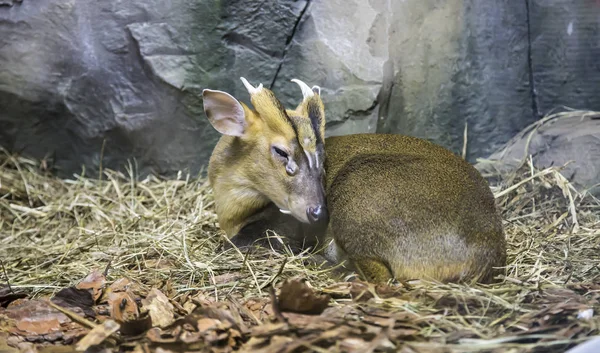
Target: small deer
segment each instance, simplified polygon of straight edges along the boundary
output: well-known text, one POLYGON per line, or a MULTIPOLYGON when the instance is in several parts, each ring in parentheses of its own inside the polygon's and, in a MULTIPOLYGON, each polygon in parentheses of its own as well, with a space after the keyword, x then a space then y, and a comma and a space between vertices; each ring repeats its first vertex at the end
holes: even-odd
POLYGON ((274 245, 265 236, 269 229, 284 237, 290 248, 297 249, 324 244, 322 255, 333 264, 344 261, 364 279, 376 283, 397 280, 425 279, 446 282, 472 281, 489 282, 500 272, 506 261, 506 245, 501 217, 496 207, 494 197, 487 183, 474 167, 445 148, 423 139, 395 134, 357 134, 325 138, 325 114, 319 85, 311 87, 298 79, 291 80, 301 87, 303 98, 295 110, 286 109, 271 91, 260 84, 255 88, 242 76, 242 81, 251 96, 252 109, 225 92, 207 89, 203 91, 204 110, 212 126, 223 135, 215 147, 209 162, 208 177, 214 193, 216 211, 220 225, 235 246, 274 245))

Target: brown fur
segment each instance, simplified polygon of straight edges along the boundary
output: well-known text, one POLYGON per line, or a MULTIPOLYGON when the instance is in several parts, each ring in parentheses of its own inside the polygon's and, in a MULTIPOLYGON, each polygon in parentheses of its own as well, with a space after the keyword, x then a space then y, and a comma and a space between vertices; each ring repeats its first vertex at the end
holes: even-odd
POLYGON ((297 244, 305 245, 304 237, 300 234, 303 227, 295 222, 291 215, 281 214, 274 203, 284 204, 286 199, 293 204, 300 204, 299 209, 317 203, 325 204, 322 176, 322 169, 309 168, 309 164, 320 158, 323 165, 322 146, 323 136, 317 136, 310 120, 303 112, 307 110, 306 102, 301 103, 296 110, 286 110, 269 89, 263 88, 260 92, 251 95, 252 109, 240 102, 233 102, 222 92, 208 92, 204 94, 205 108, 212 124, 220 128, 224 124, 215 111, 226 105, 241 104, 245 122, 242 136, 223 135, 216 145, 210 158, 208 172, 209 181, 214 190, 215 204, 220 226, 236 245, 248 245, 264 236, 267 230, 272 230, 292 237, 297 244), (296 166, 297 172, 293 177, 287 174, 286 166, 272 150, 272 146, 277 146, 288 153, 292 164, 296 166))
POLYGON ((376 134, 358 134, 325 139, 326 161, 326 190, 330 219, 328 237, 333 239, 346 258, 357 267, 367 267, 369 279, 379 281, 393 277, 399 280, 430 279, 445 282, 471 279, 477 275, 484 283, 498 272, 492 268, 504 266, 506 258, 505 243, 501 219, 496 209, 494 198, 486 182, 473 166, 441 147, 421 139, 398 135, 376 134))
POLYGON ((304 99, 295 110, 284 110, 271 92, 267 90, 251 96, 255 111, 243 106, 249 126, 244 137, 223 136, 215 148, 209 164, 209 178, 213 187, 220 225, 237 245, 249 245, 265 235, 265 230, 272 229, 294 241, 297 246, 313 245, 316 240, 327 245, 332 239, 334 245, 325 250, 324 256, 334 263, 345 260, 369 281, 383 282, 393 278, 400 280, 427 279, 442 281, 472 281, 489 282, 506 262, 506 247, 501 219, 488 185, 475 168, 446 149, 421 139, 398 135, 376 134, 361 134, 324 138, 324 108, 317 90, 313 87, 315 95, 304 99), (275 197, 312 192, 320 182, 324 182, 329 218, 328 228, 308 226, 289 215, 279 213, 273 202, 275 197), (292 188, 284 186, 289 178, 267 153, 274 140, 294 150, 294 158, 302 167, 302 178, 309 180, 292 188), (318 173, 306 167, 310 163, 320 164, 318 173))

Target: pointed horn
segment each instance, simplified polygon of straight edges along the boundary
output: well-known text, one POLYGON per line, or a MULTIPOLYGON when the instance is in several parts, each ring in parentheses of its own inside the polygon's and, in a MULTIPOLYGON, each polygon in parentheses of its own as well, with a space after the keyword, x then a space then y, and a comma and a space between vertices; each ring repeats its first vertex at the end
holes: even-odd
POLYGON ((303 95, 303 100, 308 98, 314 96, 314 93, 308 85, 302 81, 298 79, 293 79, 290 81, 297 83, 300 87, 302 91, 303 95))
POLYGON ((244 85, 248 91, 250 95, 256 94, 257 93, 261 91, 263 87, 262 83, 260 83, 258 87, 253 87, 244 77, 240 77, 241 80, 244 85))

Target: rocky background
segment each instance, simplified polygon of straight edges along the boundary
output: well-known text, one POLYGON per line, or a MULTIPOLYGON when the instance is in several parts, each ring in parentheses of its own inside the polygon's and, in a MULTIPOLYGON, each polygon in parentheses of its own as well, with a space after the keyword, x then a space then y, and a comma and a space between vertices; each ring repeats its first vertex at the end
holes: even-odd
POLYGON ((522 129, 558 107, 600 110, 600 0, 498 0, 494 1, 458 0, 280 0, 276 1, 238 0, 0 0, 0 146, 10 151, 47 159, 54 172, 67 176, 82 171, 94 175, 101 166, 120 169, 131 163, 139 173, 171 175, 179 170, 201 172, 219 136, 208 123, 202 109, 201 92, 203 88, 226 90, 247 103, 249 98, 238 77, 272 88, 287 105, 294 106, 300 98, 300 90, 289 80, 294 77, 322 86, 328 117, 327 135, 363 132, 392 132, 424 137, 460 153, 467 124, 467 160, 489 156, 522 129))

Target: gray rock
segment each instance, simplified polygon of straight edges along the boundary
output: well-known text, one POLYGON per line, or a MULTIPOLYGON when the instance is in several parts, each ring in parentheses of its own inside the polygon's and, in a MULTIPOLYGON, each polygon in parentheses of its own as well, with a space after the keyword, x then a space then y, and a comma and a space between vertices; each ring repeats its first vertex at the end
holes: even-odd
POLYGON ((202 109, 201 90, 206 87, 227 90, 243 98, 245 93, 238 80, 242 74, 252 80, 271 82, 278 70, 286 43, 292 32, 293 25, 306 5, 305 1, 254 2, 230 1, 226 2, 181 0, 165 1, 120 0, 93 2, 41 0, 15 3, 0 8, 0 85, 0 145, 10 150, 53 161, 56 172, 64 176, 81 172, 84 165, 88 174, 96 176, 100 167, 122 169, 131 160, 140 173, 171 174, 180 170, 199 171, 206 162, 219 135, 207 122, 202 109))
POLYGON ((326 133, 330 135, 364 132, 392 132, 424 137, 458 152, 462 149, 464 125, 468 123, 468 160, 488 155, 547 110, 561 104, 600 109, 597 28, 593 2, 530 1, 485 1, 297 0, 262 1, 254 0, 110 0, 104 1, 40 0, 34 1, 0 0, 0 146, 38 158, 49 158, 57 172, 64 177, 82 171, 95 176, 101 167, 123 169, 131 161, 141 175, 151 172, 171 175, 179 170, 200 171, 206 163, 219 136, 204 117, 201 96, 203 87, 223 90, 248 103, 248 94, 239 81, 240 76, 272 88, 286 105, 294 108, 302 96, 292 77, 321 87, 328 121, 326 133))
POLYGON ((384 95, 388 101, 380 114, 386 118, 380 121, 378 132, 390 132, 407 134, 429 139, 458 153, 462 149, 464 127, 468 123, 468 160, 473 161, 475 157, 487 155, 504 143, 522 128, 538 118, 532 113, 528 73, 527 14, 524 2, 506 0, 496 1, 460 1, 456 0, 441 2, 428 0, 419 2, 391 2, 389 14, 390 30, 390 87, 384 95))
POLYGON ((371 2, 355 0, 333 0, 329 1, 312 1, 308 13, 298 27, 297 32, 290 44, 283 61, 282 67, 273 87, 285 105, 295 107, 302 97, 298 87, 289 81, 294 78, 301 79, 311 85, 321 86, 328 124, 326 132, 327 136, 363 132, 375 132, 377 127, 378 107, 376 102, 383 81, 383 65, 387 57, 387 36, 385 32, 386 24, 381 22, 381 15, 378 8, 374 7, 371 2), (377 40, 372 39, 377 34, 377 40))
POLYGON ((531 60, 537 109, 540 116, 548 114, 551 110, 565 106, 575 109, 583 109, 600 110, 600 43, 598 39, 600 35, 600 3, 596 1, 577 0, 569 1, 527 0, 529 7, 531 34, 531 60))
POLYGON ((499 171, 505 173, 513 171, 517 168, 531 155, 534 166, 541 169, 553 166, 562 167, 567 166, 560 172, 581 190, 588 189, 593 193, 600 194, 600 114, 586 111, 572 111, 552 115, 529 126, 512 139, 502 148, 495 152, 484 161, 478 163, 474 166, 483 173, 499 171))

